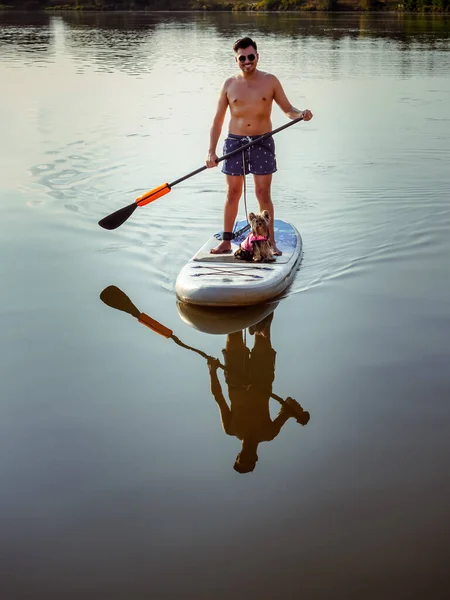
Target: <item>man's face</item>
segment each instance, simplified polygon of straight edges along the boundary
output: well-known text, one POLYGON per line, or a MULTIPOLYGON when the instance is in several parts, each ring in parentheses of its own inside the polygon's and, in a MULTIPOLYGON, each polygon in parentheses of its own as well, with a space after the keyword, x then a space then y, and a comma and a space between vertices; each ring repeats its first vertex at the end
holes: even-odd
POLYGON ((256 68, 259 58, 258 54, 253 46, 250 46, 244 49, 239 48, 235 55, 235 59, 238 65, 240 70, 244 73, 249 73, 253 72, 256 68))

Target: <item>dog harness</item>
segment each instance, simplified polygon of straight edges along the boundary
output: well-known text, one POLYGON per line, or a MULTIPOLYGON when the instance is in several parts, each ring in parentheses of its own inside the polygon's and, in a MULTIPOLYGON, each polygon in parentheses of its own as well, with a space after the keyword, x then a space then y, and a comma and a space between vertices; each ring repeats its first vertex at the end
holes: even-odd
POLYGON ((264 236, 256 236, 252 233, 247 236, 247 238, 242 242, 241 247, 242 249, 248 252, 253 253, 253 244, 259 241, 263 241, 267 242, 268 238, 264 236))

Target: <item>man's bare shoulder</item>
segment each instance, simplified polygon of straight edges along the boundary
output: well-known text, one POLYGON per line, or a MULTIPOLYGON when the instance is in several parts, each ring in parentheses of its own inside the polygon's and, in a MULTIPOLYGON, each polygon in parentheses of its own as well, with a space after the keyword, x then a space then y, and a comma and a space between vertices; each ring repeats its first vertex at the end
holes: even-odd
POLYGON ((232 76, 231 76, 225 80, 222 87, 226 90, 227 89, 235 82, 239 79, 240 79, 240 76, 238 75, 234 75, 232 76))
POLYGON ((274 84, 280 81, 278 79, 274 74, 271 73, 260 71, 260 74, 264 77, 266 81, 269 81, 274 84))
POLYGON ((263 85, 266 87, 271 87, 274 91, 276 87, 280 85, 280 83, 277 77, 271 73, 266 72, 262 71, 258 71, 258 81, 263 85))

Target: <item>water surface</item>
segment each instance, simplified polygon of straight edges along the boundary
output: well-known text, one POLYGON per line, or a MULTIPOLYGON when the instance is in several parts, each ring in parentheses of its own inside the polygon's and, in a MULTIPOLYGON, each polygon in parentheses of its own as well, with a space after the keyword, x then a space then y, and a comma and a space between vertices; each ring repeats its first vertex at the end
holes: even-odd
MULTIPOLYGON (((448 589, 449 489, 450 227, 450 69, 448 16, 151 13, 77 14, 18 14, 0 12, 0 152, 1 293, 0 506, 2 524, 0 576, 5 600, 28 598, 271 598, 444 598, 448 589), (178 307, 173 289, 178 271, 211 234, 221 227, 224 181, 218 169, 191 178, 111 232, 100 229, 96 221, 152 187, 178 178, 203 165, 219 86, 235 69, 231 43, 246 33, 259 42, 260 68, 277 74, 294 106, 313 109, 315 119, 281 132, 276 140, 279 169, 272 187, 277 216, 293 222, 302 234, 305 251, 302 266, 289 293, 277 305, 244 314, 197 314, 178 307), (295 398, 311 416, 306 426, 289 419, 271 442, 260 443, 255 471, 243 475, 232 469, 242 442, 223 431, 218 406, 212 394, 207 360, 189 347, 225 361, 226 333, 243 327, 229 353, 239 364, 242 341, 251 349, 262 341, 261 378, 268 374, 276 351, 272 396, 295 398), (135 309, 115 310, 99 297, 111 285, 127 296, 135 309), (175 338, 163 338, 137 321, 143 311, 174 332, 175 338), (273 308, 273 322, 254 327, 273 308)), ((278 107, 273 108, 274 128, 286 122, 278 107)), ((252 185, 248 181, 248 210, 256 208, 252 185)), ((226 400, 229 392, 220 367, 217 374, 226 400)), ((269 409, 274 420, 281 404, 272 397, 269 409)))

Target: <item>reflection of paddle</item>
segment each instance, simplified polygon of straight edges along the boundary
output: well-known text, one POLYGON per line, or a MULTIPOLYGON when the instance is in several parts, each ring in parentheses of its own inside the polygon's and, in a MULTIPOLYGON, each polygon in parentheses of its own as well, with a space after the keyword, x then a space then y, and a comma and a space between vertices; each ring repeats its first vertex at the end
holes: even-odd
MULTIPOLYGON (((143 206, 170 192, 172 187, 208 168, 205 165, 178 179, 171 183, 165 183, 147 192, 138 198, 131 204, 101 219, 98 224, 109 231, 115 229, 124 223, 133 213, 138 206, 143 206)), ((238 153, 283 130, 302 120, 303 116, 290 121, 284 125, 254 139, 246 144, 219 158, 216 163, 218 163, 238 153)))
MULTIPOLYGON (((198 349, 185 344, 177 337, 172 333, 174 332, 138 309, 124 292, 115 286, 109 286, 100 293, 100 298, 104 303, 113 308, 127 313, 137 319, 138 321, 164 337, 172 339, 177 345, 192 351, 207 359, 213 360, 218 362, 218 366, 225 370, 225 366, 213 357, 198 349)), ((309 420, 309 413, 302 408, 299 404, 296 405, 290 402, 286 402, 284 399, 277 395, 272 393, 271 397, 288 409, 296 418, 300 424, 305 425, 309 420)))
POLYGON ((153 319, 145 313, 141 313, 124 292, 115 286, 109 286, 100 293, 100 299, 106 304, 111 307, 125 312, 138 319, 138 321, 164 337, 169 338, 182 347, 193 351, 199 354, 206 359, 213 358, 207 354, 195 348, 189 346, 185 344, 174 335, 172 331, 157 321, 153 319))

